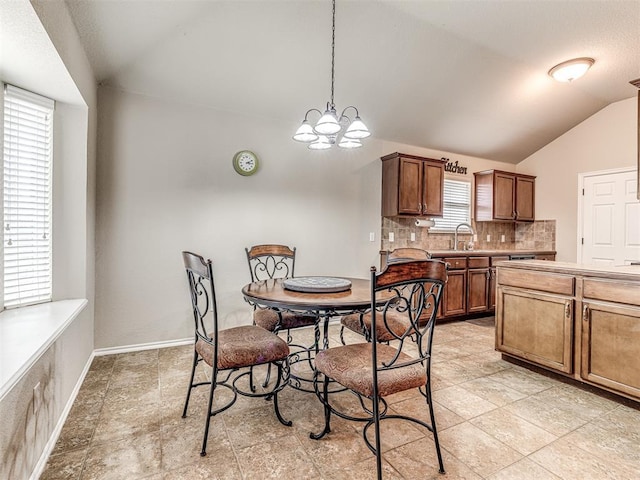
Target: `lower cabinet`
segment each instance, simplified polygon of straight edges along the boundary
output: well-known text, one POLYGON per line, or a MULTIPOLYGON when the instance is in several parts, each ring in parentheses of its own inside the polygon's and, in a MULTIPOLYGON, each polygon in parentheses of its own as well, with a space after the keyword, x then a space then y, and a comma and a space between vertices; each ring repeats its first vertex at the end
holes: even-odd
POLYGON ((499 286, 497 291, 499 308, 496 317, 496 346, 498 350, 567 374, 573 373, 573 340, 574 302, 573 298, 560 295, 547 294, 520 289, 499 286))
POLYGON ((498 268, 496 318, 496 349, 507 355, 559 372, 595 386, 635 399, 640 401, 640 280, 606 278, 600 273, 578 265, 574 276, 568 267, 559 268, 554 272, 536 270, 523 267, 502 267, 498 268))
POLYGON ((467 293, 468 298, 467 311, 469 313, 487 312, 490 308, 489 303, 489 292, 490 268, 482 268, 480 269, 469 269, 467 273, 467 280, 468 284, 467 293))
POLYGON ((466 300, 467 274, 466 270, 448 270, 448 280, 444 291, 444 295, 442 301, 442 316, 445 317, 449 316, 462 315, 466 314, 466 300))
POLYGON ((584 278, 582 293, 583 299, 581 317, 582 334, 581 339, 581 364, 580 377, 585 381, 636 398, 640 398, 640 281, 621 281, 599 278, 584 278))

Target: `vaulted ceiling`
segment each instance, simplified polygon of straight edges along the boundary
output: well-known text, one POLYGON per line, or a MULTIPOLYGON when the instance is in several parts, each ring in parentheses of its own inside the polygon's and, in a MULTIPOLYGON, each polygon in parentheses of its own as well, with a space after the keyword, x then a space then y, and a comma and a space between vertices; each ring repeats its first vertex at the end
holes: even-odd
MULTIPOLYGON (((376 138, 508 162, 517 163, 607 105, 638 93, 629 81, 640 77, 640 0, 433 1, 361 0, 337 0, 335 90, 335 102, 338 109, 354 104, 376 138), (569 58, 592 56, 596 62, 586 76, 569 84, 557 83, 546 74, 551 67, 569 58)), ((115 88, 250 115, 291 125, 292 134, 309 108, 323 109, 330 97, 331 35, 331 2, 327 0, 252 1, 128 0, 66 0, 99 82, 115 88)))

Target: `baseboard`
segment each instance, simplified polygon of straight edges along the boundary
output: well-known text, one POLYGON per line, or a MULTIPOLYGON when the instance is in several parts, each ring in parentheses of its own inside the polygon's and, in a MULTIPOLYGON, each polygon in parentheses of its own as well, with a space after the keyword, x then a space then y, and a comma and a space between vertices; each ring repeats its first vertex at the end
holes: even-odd
POLYGON ((190 337, 188 338, 168 341, 154 342, 124 346, 102 348, 94 350, 93 355, 96 356, 100 356, 132 352, 155 349, 187 345, 194 343, 194 337, 190 337))
POLYGON ((89 370, 95 354, 92 352, 88 359, 88 360, 73 390, 49 439, 30 477, 30 480, 37 480, 42 473, 59 437, 70 411, 74 403, 78 393, 89 370))

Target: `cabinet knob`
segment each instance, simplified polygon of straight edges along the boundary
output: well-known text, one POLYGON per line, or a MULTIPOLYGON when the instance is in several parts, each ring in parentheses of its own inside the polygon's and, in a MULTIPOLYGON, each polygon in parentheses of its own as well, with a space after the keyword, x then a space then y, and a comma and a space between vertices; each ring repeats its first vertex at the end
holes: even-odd
POLYGON ((585 304, 583 307, 583 321, 586 322, 589 320, 589 313, 590 313, 588 304, 585 304))
POLYGON ((566 302, 565 307, 565 316, 566 318, 570 318, 571 314, 571 306, 570 302, 566 302))

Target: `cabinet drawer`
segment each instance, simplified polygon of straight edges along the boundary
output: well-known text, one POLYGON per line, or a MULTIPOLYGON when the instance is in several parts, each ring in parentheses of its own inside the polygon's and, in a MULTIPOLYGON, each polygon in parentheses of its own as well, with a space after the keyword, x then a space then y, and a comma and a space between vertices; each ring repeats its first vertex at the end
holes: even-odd
POLYGON ((442 260, 446 263, 449 264, 449 269, 453 270, 456 269, 463 269, 467 268, 467 258, 465 257, 447 257, 442 260))
POLYGON ((513 269, 498 267, 498 284, 504 285, 570 296, 574 296, 575 284, 575 277, 570 275, 555 274, 521 269, 513 269))
POLYGON ((468 260, 468 268, 485 268, 489 267, 489 257, 469 257, 468 260))
POLYGON ((640 306, 640 283, 616 281, 612 281, 592 279, 585 278, 583 285, 583 297, 585 298, 640 306))

